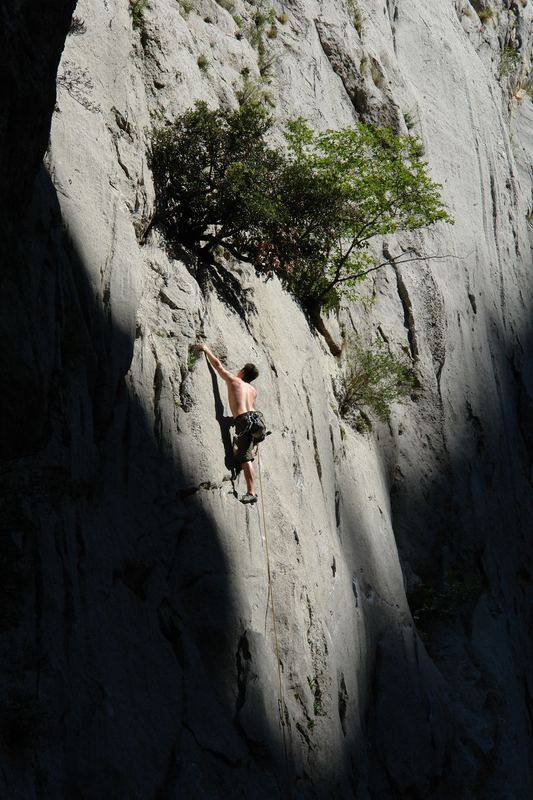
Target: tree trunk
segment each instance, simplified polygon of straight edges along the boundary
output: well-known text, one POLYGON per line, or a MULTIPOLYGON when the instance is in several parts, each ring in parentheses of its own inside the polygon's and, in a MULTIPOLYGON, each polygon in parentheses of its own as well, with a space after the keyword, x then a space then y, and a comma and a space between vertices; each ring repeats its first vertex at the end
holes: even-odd
POLYGON ((326 342, 332 355, 336 357, 340 356, 342 349, 335 341, 326 326, 320 312, 320 306, 317 302, 309 301, 305 307, 308 313, 310 320, 317 331, 322 335, 326 342))

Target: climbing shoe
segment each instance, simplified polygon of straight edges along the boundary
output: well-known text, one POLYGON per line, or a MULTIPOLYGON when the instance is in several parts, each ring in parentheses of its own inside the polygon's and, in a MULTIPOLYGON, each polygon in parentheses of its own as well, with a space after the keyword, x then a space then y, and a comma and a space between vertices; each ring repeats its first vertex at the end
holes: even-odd
POLYGON ((240 502, 244 504, 251 504, 256 503, 258 498, 257 495, 252 494, 247 492, 247 493, 243 495, 240 499, 240 502))

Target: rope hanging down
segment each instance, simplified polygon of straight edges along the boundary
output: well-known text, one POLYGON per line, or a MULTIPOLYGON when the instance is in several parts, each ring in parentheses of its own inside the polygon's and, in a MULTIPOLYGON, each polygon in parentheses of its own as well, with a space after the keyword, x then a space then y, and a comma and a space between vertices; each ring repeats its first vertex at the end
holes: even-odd
POLYGON ((268 590, 266 614, 268 614, 268 605, 270 600, 272 616, 274 636, 275 652, 277 663, 279 691, 278 703, 279 717, 281 727, 287 782, 289 782, 289 763, 286 736, 285 702, 283 692, 281 669, 281 662, 278 639, 274 597, 270 561, 268 539, 261 472, 261 465, 259 451, 258 447, 257 458, 258 464, 259 486, 260 487, 263 536, 265 544, 266 563, 268 582, 268 590))

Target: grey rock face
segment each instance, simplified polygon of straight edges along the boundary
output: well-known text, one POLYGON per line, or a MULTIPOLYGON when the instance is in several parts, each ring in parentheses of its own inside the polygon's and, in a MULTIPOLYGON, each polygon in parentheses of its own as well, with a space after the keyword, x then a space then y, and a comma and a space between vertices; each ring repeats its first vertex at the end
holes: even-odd
MULTIPOLYGON (((532 101, 521 89, 530 68, 531 6, 495 4, 496 15, 483 24, 470 4, 361 3, 357 22, 341 0, 286 2, 288 20, 266 44, 272 79, 269 89, 281 119, 303 114, 320 130, 366 119, 418 134, 457 224, 375 243, 394 255, 409 247, 443 257, 375 274, 364 290, 372 304, 347 304, 327 323, 336 335, 384 336, 393 350, 411 355, 421 384, 414 398, 368 434, 357 433, 340 417, 335 390, 342 368, 277 281, 261 282, 249 266, 226 263, 243 289, 237 298, 224 285, 200 287, 193 265, 169 258, 157 229, 148 231, 155 199, 146 157, 150 126, 190 106, 195 99, 235 104, 243 69, 256 78, 265 66, 224 5, 200 0, 190 10, 173 0, 150 4, 135 29, 126 3, 80 0, 59 66, 57 99, 48 151, 25 214, 16 214, 16 255, 3 274, 2 343, 9 387, 0 515, 5 533, 0 562, 0 632, 5 658, 0 721, 2 795, 11 798, 303 798, 519 800, 533 796, 531 723, 532 467, 531 275, 532 101), (264 509, 239 505, 231 479, 231 432, 224 388, 202 358, 193 363, 191 345, 204 339, 237 370, 248 359, 259 364, 259 404, 273 433, 260 448, 264 509), (512 74, 500 75, 501 54, 510 41, 518 54, 512 74)), ((41 130, 26 146, 29 165, 39 162, 41 130)), ((53 87, 44 72, 42 98, 50 113, 53 87)), ((29 23, 14 15, 21 36, 37 41, 29 23)), ((233 11, 249 23, 253 8, 237 0, 233 11)), ((11 131, 4 153, 20 145, 11 131)))

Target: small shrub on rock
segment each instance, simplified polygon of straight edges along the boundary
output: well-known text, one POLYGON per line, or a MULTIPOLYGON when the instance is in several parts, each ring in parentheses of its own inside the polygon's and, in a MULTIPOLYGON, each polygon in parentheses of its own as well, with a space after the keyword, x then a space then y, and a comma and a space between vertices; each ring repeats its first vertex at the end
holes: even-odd
POLYGON ((500 65, 499 73, 501 78, 509 77, 519 68, 521 57, 519 50, 509 44, 503 49, 500 65))
POLYGON ((346 365, 342 381, 339 399, 339 408, 341 415, 348 418, 352 416, 357 423, 359 415, 368 422, 367 411, 382 421, 388 421, 392 403, 404 403, 415 387, 416 381, 411 365, 404 359, 392 354, 383 339, 375 339, 369 346, 365 346, 361 339, 356 339, 350 343, 347 350, 346 365))
POLYGON ((205 54, 200 54, 197 59, 197 64, 200 70, 204 72, 206 72, 208 68, 209 64, 209 60, 205 54))
POLYGON ((180 0, 179 4, 182 15, 187 18, 193 8, 193 4, 192 0, 180 0))
POLYGON ((133 27, 137 29, 142 29, 144 22, 144 12, 149 6, 149 0, 130 0, 130 12, 132 20, 133 27))
POLYGON ((489 8, 482 9, 478 9, 477 12, 478 17, 483 24, 492 18, 494 14, 493 10, 489 8))
POLYGON ((364 18, 361 10, 356 0, 347 0, 347 7, 349 15, 356 30, 361 37, 364 29, 364 18))

